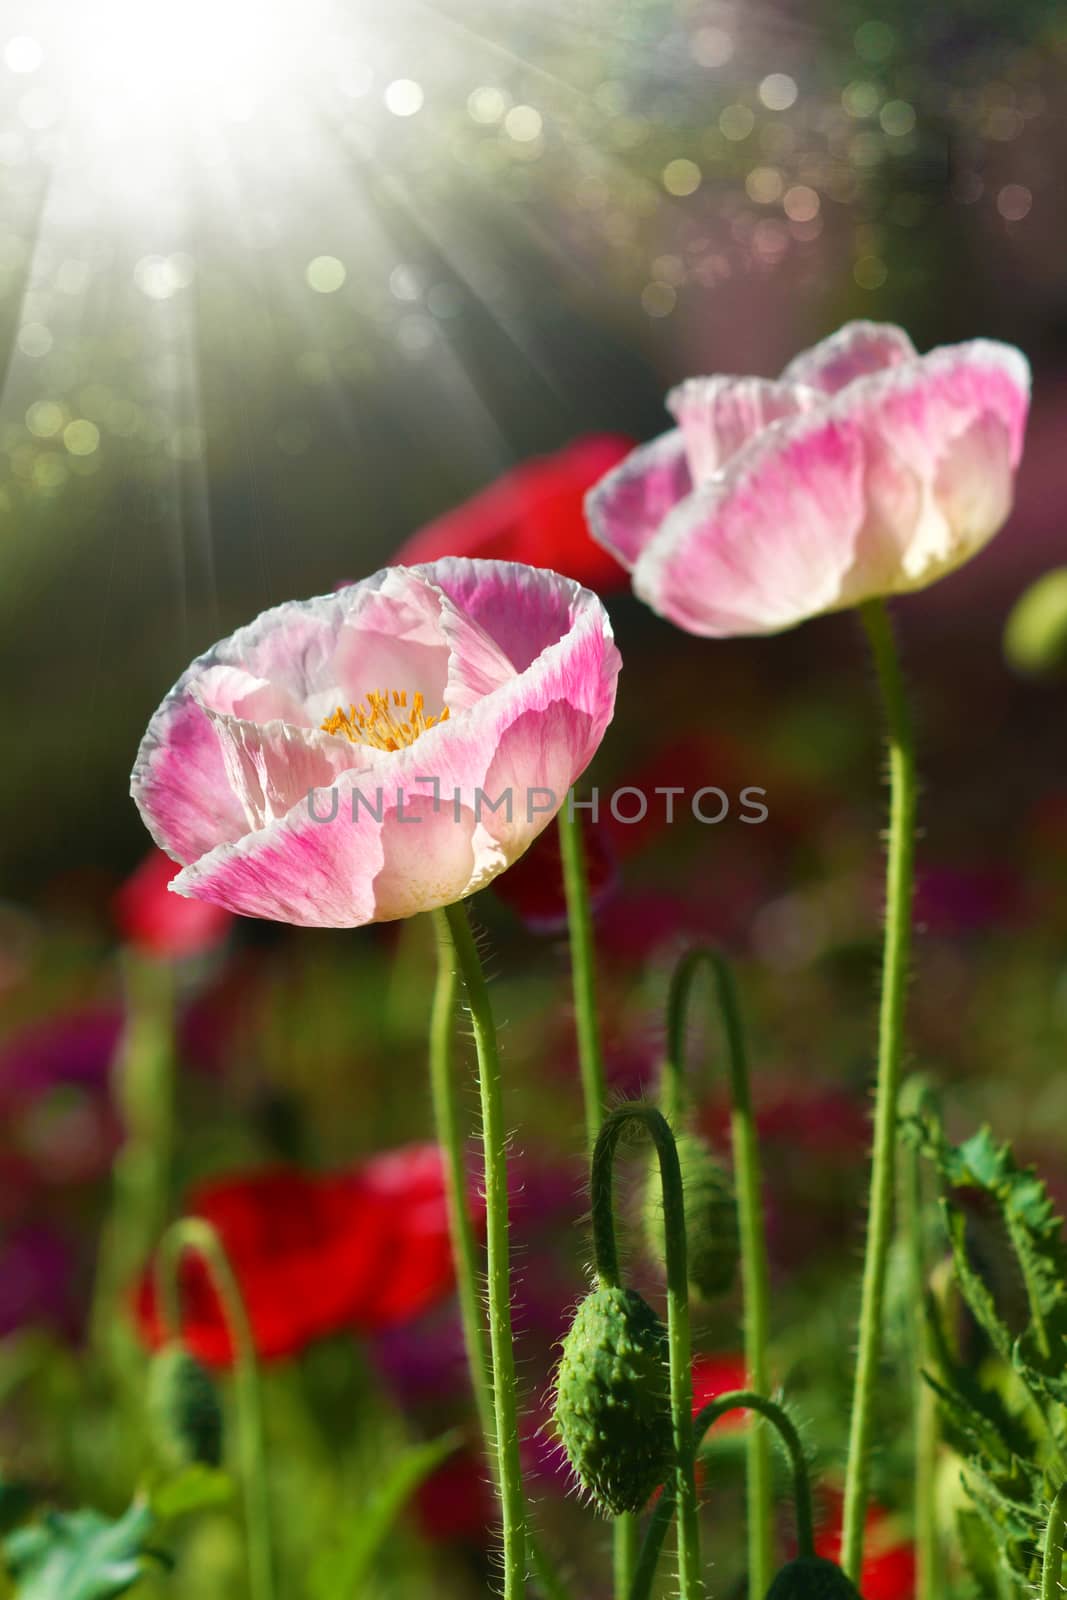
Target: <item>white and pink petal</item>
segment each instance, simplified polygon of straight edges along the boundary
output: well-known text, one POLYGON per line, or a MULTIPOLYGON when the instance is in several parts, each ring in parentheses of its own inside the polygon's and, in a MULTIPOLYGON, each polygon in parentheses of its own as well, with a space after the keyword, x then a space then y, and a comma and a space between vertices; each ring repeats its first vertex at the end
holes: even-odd
POLYGON ((634 450, 590 491, 585 502, 588 525, 594 539, 613 554, 629 571, 634 569, 644 549, 671 512, 691 493, 694 485, 683 429, 673 428, 634 450))

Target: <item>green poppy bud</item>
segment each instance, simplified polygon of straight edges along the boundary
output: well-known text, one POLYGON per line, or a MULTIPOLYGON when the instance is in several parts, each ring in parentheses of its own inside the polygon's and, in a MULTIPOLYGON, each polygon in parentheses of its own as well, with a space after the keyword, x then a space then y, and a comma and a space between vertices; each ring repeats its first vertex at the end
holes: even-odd
MULTIPOLYGON (((684 1131, 675 1136, 683 1187, 686 1226, 688 1277, 693 1298, 708 1300, 726 1292, 733 1283, 739 1259, 739 1242, 736 1205, 730 1178, 702 1136, 684 1131)), ((665 1260, 664 1212, 658 1157, 650 1163, 644 1198, 643 1219, 645 1236, 649 1251, 661 1262, 665 1260)))
POLYGON ((775 1578, 765 1600, 863 1600, 853 1583, 834 1562, 815 1556, 797 1558, 782 1569, 775 1578))
POLYGON ((148 1376, 147 1410, 151 1436, 161 1460, 176 1469, 195 1464, 218 1468, 222 1454, 222 1412, 215 1383, 203 1365, 176 1343, 165 1346, 152 1360, 148 1376))
POLYGON ((666 1327, 637 1292, 619 1287, 602 1287, 589 1294, 580 1306, 566 1338, 556 1380, 555 1421, 568 1459, 580 1483, 604 1513, 615 1515, 641 1510, 654 1490, 666 1480, 673 1458, 666 1327))
POLYGON ((1009 614, 1004 635, 1004 653, 1009 666, 1024 676, 1063 676, 1067 671, 1067 567, 1059 567, 1045 574, 1034 582, 1017 601, 1009 614))

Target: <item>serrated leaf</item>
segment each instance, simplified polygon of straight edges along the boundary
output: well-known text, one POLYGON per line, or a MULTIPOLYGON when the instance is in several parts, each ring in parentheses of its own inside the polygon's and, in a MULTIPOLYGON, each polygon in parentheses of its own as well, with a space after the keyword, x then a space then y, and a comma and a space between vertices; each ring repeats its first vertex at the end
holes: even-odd
POLYGON ((6 1539, 3 1550, 10 1570, 17 1582, 17 1600, 110 1600, 127 1592, 144 1574, 149 1556, 144 1546, 155 1522, 147 1501, 135 1500, 121 1518, 114 1521, 89 1510, 52 1514, 6 1539))
MULTIPOLYGON (((1019 1168, 1009 1143, 998 1144, 986 1128, 958 1147, 950 1145, 939 1128, 926 1127, 922 1146, 934 1162, 944 1187, 943 1208, 959 1284, 969 1306, 1000 1355, 1049 1393, 1067 1371, 1067 1246, 1062 1224, 1043 1182, 1032 1168, 1019 1168), (968 1250, 966 1214, 958 1202, 961 1191, 977 1190, 990 1198, 998 1210, 1026 1286, 1030 1315, 1029 1326, 1019 1335, 1007 1326, 986 1283, 974 1268, 968 1250)), ((1067 1398, 1066 1386, 1056 1398, 1067 1398)))
POLYGON ((167 1522, 200 1511, 213 1508, 230 1501, 234 1492, 233 1480, 225 1471, 195 1463, 153 1488, 150 1498, 151 1509, 160 1521, 167 1522))

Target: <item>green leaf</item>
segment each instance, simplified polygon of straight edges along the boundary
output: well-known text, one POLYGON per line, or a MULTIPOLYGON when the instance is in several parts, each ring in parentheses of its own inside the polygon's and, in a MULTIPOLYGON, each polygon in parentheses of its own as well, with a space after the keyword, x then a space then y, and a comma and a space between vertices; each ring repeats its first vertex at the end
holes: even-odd
POLYGON ((89 1510, 50 1514, 40 1522, 9 1537, 3 1547, 9 1568, 17 1583, 17 1600, 107 1600, 125 1593, 144 1575, 149 1555, 144 1545, 154 1526, 153 1513, 145 1500, 135 1500, 121 1518, 114 1521, 89 1510))
POLYGON ((193 1464, 152 1489, 150 1498, 151 1510, 160 1521, 168 1522, 196 1512, 213 1508, 225 1503, 233 1497, 234 1483, 225 1471, 199 1464, 193 1464))
POLYGON ((998 1144, 986 1128, 958 1147, 949 1144, 940 1129, 927 1123, 919 1136, 923 1148, 934 1162, 943 1185, 943 1207, 959 1285, 972 1312, 1001 1356, 1012 1362, 1023 1377, 1059 1399, 1067 1399, 1067 1387, 1063 1375, 1067 1369, 1067 1252, 1062 1223, 1042 1181, 1032 1168, 1019 1168, 1009 1143, 998 1144), (1000 1313, 993 1294, 972 1263, 968 1247, 967 1216, 959 1197, 969 1189, 988 1196, 998 1211, 1026 1287, 1030 1322, 1020 1334, 1012 1331, 1000 1313))
POLYGON ((322 1554, 311 1574, 311 1593, 315 1600, 354 1600, 365 1583, 375 1558, 410 1498, 427 1478, 460 1444, 461 1436, 454 1430, 435 1440, 415 1445, 403 1452, 386 1473, 375 1494, 355 1517, 340 1546, 322 1554))

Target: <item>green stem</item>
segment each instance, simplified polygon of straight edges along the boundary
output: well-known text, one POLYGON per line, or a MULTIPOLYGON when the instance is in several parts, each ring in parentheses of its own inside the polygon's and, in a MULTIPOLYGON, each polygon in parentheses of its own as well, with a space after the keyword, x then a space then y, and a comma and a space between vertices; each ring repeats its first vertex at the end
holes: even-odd
POLYGON ((158 1277, 161 1312, 168 1339, 181 1339, 180 1263, 185 1252, 195 1253, 205 1263, 219 1299, 233 1349, 241 1483, 244 1496, 251 1600, 272 1600, 275 1592, 270 1505, 263 1426, 263 1414, 255 1343, 242 1294, 219 1235, 207 1221, 193 1217, 178 1220, 166 1231, 160 1248, 158 1277))
POLYGON ((596 991, 595 952, 583 838, 569 798, 557 816, 567 910, 574 1005, 588 1148, 591 1153, 604 1120, 606 1095, 602 1047, 598 1017, 596 991))
POLYGON ((114 1163, 110 1209, 101 1240, 90 1323, 94 1347, 115 1363, 125 1360, 118 1335, 123 1324, 117 1314, 125 1289, 148 1260, 168 1217, 172 1164, 174 1079, 174 972, 167 962, 145 959, 128 950, 123 955, 126 1021, 116 1061, 114 1095, 125 1130, 124 1144, 114 1163))
POLYGON ((910 954, 916 795, 914 740, 904 685, 887 610, 881 601, 872 601, 861 608, 875 664, 886 721, 891 792, 887 866, 885 929, 873 1154, 867 1240, 844 1502, 843 1567, 855 1583, 862 1568, 874 1407, 882 1345, 883 1310, 888 1258, 893 1226, 897 1108, 903 1054, 906 995, 910 954))
POLYGON ((736 1409, 746 1409, 757 1412, 776 1429, 789 1459, 794 1485, 794 1502, 798 1553, 801 1558, 809 1558, 815 1554, 813 1502, 807 1461, 802 1441, 795 1424, 781 1405, 754 1391, 740 1390, 720 1396, 701 1410, 694 1423, 698 1447, 707 1432, 721 1417, 736 1409))
POLYGON ((458 982, 451 931, 443 910, 432 912, 437 948, 437 974, 430 1021, 429 1060, 432 1099, 436 1131, 444 1154, 450 1231, 456 1267, 457 1289, 468 1366, 480 1428, 490 1459, 494 1457, 495 1424, 489 1356, 479 1291, 479 1253, 468 1198, 464 1143, 455 1084, 455 1029, 458 982))
POLYGON ((607 1118, 595 1145, 591 1176, 593 1237, 596 1266, 602 1287, 618 1286, 620 1275, 614 1216, 613 1173, 615 1151, 622 1132, 633 1121, 642 1124, 657 1146, 663 1194, 666 1253, 671 1414, 676 1461, 676 1494, 679 1517, 678 1566, 680 1600, 699 1600, 703 1596, 694 1466, 691 1353, 683 1187, 674 1136, 665 1118, 653 1107, 633 1102, 619 1108, 607 1118))
POLYGON ((625 1513, 613 1519, 613 1581, 616 1600, 623 1600, 631 1593, 639 1548, 639 1519, 635 1514, 625 1513))
POLYGON ((465 906, 459 902, 444 909, 471 1016, 478 1058, 485 1173, 484 1177, 487 1226, 487 1261, 490 1346, 492 1358, 496 1456, 503 1535, 504 1600, 518 1600, 525 1590, 526 1522, 520 1459, 514 1347, 511 1314, 507 1172, 507 1133, 504 1121, 500 1063, 495 1026, 485 977, 465 906))
MULTIPOLYGON (((570 793, 557 819, 567 912, 573 998, 588 1152, 591 1156, 605 1116, 606 1090, 602 1044, 597 1003, 595 949, 584 843, 570 793)), ((629 1593, 638 1544, 638 1522, 635 1516, 626 1513, 613 1520, 613 1581, 616 1600, 624 1600, 629 1593)))
MULTIPOLYGON (((701 1409, 694 1421, 694 1450, 698 1451, 708 1431, 727 1413, 742 1408, 756 1411, 776 1428, 790 1460, 793 1476, 798 1551, 801 1558, 814 1555, 814 1526, 813 1503, 808 1465, 800 1436, 788 1413, 778 1404, 747 1389, 723 1395, 701 1409)), ((660 1554, 675 1507, 674 1495, 665 1489, 651 1518, 628 1600, 648 1600, 660 1554)))
MULTIPOLYGON (((456 1266, 457 1290, 467 1361, 482 1440, 488 1459, 496 1466, 495 1427, 490 1356, 480 1296, 479 1249, 468 1199, 464 1146, 465 1141, 456 1089, 454 1044, 458 985, 454 949, 446 916, 439 910, 432 913, 437 947, 437 974, 431 1012, 429 1053, 431 1090, 438 1141, 444 1153, 451 1244, 456 1266)), ((549 1600, 569 1600, 568 1592, 532 1528, 526 1531, 531 1562, 540 1587, 549 1600)))
POLYGON ((1044 1541, 1040 1600, 1062 1600, 1061 1582, 1065 1523, 1065 1513, 1067 1509, 1067 1483, 1060 1487, 1051 1504, 1044 1541))
MULTIPOLYGON (((752 1100, 746 1044, 737 991, 730 966, 720 953, 708 947, 697 947, 682 957, 672 976, 667 1005, 667 1047, 664 1078, 665 1101, 672 1114, 680 1115, 688 1100, 685 1082, 685 1044, 692 989, 702 967, 707 966, 711 972, 726 1042, 731 1094, 731 1128, 744 1303, 745 1362, 748 1380, 754 1390, 765 1396, 770 1393, 769 1328, 770 1292, 758 1134, 752 1100)), ((772 1468, 769 1440, 763 1427, 752 1426, 747 1439, 747 1509, 749 1593, 752 1600, 762 1600, 771 1583, 773 1563, 772 1468)))
MULTIPOLYGON (((923 1375, 934 1366, 926 1305, 929 1264, 927 1260, 922 1155, 916 1143, 903 1144, 901 1195, 901 1218, 908 1259, 910 1336, 912 1361, 915 1470, 914 1495, 915 1540, 917 1563, 915 1600, 940 1600, 940 1554, 935 1505, 938 1422, 936 1396, 923 1375)), ((926 1081, 916 1076, 905 1085, 899 1100, 900 1116, 922 1116, 933 1099, 926 1081)))

